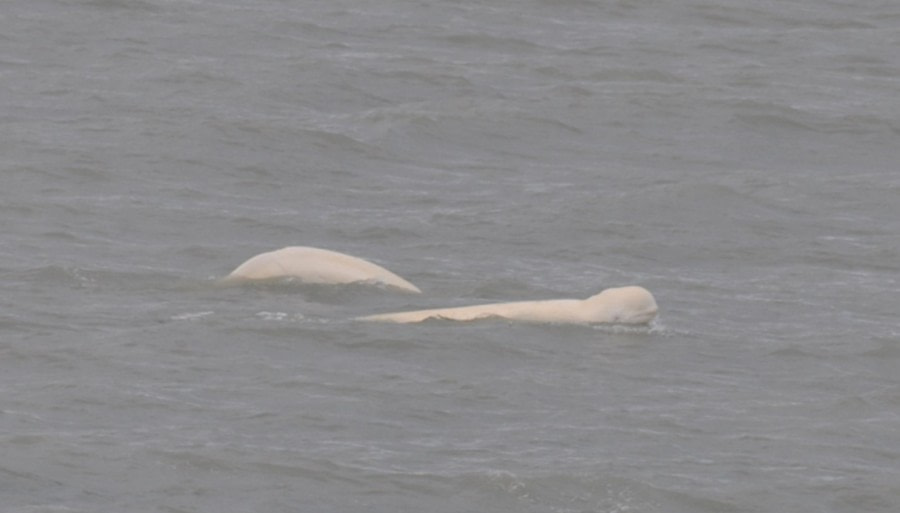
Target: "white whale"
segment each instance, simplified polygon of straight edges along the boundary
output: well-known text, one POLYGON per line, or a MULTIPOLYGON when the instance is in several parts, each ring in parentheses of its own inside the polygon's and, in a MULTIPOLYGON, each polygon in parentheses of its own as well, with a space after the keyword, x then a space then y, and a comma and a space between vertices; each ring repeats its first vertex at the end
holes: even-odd
POLYGON ((380 266, 357 257, 333 251, 310 247, 293 246, 256 255, 244 262, 221 281, 228 283, 272 279, 286 277, 294 278, 304 283, 321 284, 341 284, 362 283, 379 284, 409 292, 420 293, 420 289, 408 281, 380 266))
POLYGON ((466 321, 493 318, 540 323, 579 324, 611 323, 622 324, 647 324, 656 317, 658 309, 654 296, 642 286, 627 286, 619 288, 609 288, 585 300, 567 299, 513 302, 379 314, 361 317, 357 320, 402 323, 416 323, 431 319, 466 321))

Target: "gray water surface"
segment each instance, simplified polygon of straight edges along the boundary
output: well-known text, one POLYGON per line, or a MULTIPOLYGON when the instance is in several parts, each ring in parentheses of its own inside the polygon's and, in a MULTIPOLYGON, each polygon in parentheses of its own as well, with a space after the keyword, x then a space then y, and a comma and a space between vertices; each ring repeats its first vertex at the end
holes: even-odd
POLYGON ((648 512, 896 512, 900 506, 900 333, 897 316, 900 275, 900 51, 900 5, 890 1, 773 2, 405 1, 7 0, 0 13, 0 510, 4 512, 648 512), (498 321, 400 326, 354 322, 358 314, 497 301, 591 296, 606 286, 645 285, 660 304, 660 318, 649 328, 519 325, 498 321), (319 246, 371 259, 412 281, 425 292, 416 297, 359 286, 217 286, 216 281, 253 254, 289 245, 319 246))

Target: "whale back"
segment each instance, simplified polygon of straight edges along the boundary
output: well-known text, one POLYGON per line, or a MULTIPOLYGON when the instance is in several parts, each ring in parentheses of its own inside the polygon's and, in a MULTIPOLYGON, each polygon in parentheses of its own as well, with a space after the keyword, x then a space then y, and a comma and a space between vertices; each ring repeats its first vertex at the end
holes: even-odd
POLYGON ((245 280, 263 280, 284 277, 292 277, 306 283, 340 284, 373 282, 416 293, 421 292, 416 286, 385 268, 357 257, 319 248, 294 246, 256 255, 239 266, 226 277, 226 281, 245 280))
POLYGON ((655 299, 649 291, 639 286, 628 286, 617 288, 609 288, 585 300, 585 307, 591 322, 598 323, 643 324, 649 323, 657 316, 658 308, 655 299))
POLYGON ((416 323, 431 319, 470 321, 492 318, 500 318, 525 322, 590 324, 603 323, 634 324, 646 324, 653 320, 657 313, 657 306, 654 298, 647 290, 636 286, 632 286, 605 290, 585 300, 567 299, 498 303, 379 314, 360 317, 359 320, 407 323, 416 323))

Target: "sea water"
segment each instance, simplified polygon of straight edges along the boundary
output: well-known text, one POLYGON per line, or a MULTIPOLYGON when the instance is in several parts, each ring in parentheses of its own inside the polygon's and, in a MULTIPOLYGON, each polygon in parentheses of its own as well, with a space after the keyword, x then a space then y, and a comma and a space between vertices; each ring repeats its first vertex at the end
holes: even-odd
POLYGON ((891 1, 525 1, 7 0, 0 11, 0 504, 2 512, 666 512, 896 512, 900 506, 900 252, 900 31, 900 5, 891 1), (355 316, 398 310, 517 300, 588 297, 607 287, 630 284, 651 289, 661 309, 656 323, 644 328, 431 322, 414 326, 353 322, 355 316), (416 283, 424 294, 406 295, 375 287, 275 284, 222 288, 215 281, 254 254, 290 245, 317 246, 369 259, 416 283))

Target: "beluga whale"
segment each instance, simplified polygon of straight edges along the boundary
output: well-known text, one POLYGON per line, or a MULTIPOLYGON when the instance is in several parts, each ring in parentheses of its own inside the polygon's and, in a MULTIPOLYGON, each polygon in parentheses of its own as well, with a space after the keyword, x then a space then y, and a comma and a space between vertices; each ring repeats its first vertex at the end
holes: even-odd
POLYGON ((378 265, 358 257, 320 248, 300 246, 292 246, 255 255, 237 267, 220 282, 227 284, 290 278, 303 283, 318 284, 367 284, 380 285, 412 293, 421 293, 420 289, 405 279, 378 265))
POLYGON ((595 295, 583 300, 575 299, 564 299, 510 302, 378 314, 356 318, 363 321, 375 321, 399 323, 415 323, 432 320, 472 321, 491 318, 538 323, 571 324, 623 324, 634 325, 647 324, 655 319, 658 309, 655 299, 649 291, 639 286, 627 286, 615 288, 608 288, 595 295))

